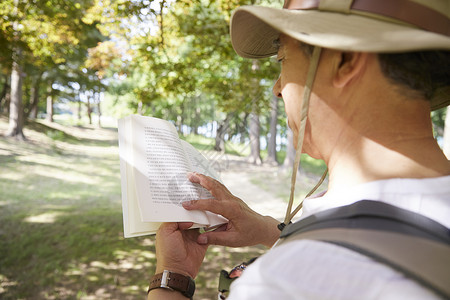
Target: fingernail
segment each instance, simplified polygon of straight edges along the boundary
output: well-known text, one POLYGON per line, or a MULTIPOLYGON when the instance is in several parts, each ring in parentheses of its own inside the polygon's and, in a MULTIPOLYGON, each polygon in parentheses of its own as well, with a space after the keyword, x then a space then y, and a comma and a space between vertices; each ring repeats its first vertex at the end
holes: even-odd
POLYGON ((191 207, 192 205, 192 201, 184 201, 183 203, 182 201, 182 206, 185 208, 191 207))
POLYGON ((200 235, 198 238, 198 243, 203 245, 206 244, 207 244, 207 236, 205 235, 200 235))
POLYGON ((195 174, 197 173, 192 172, 188 172, 187 175, 188 179, 192 182, 194 183, 198 183, 199 181, 199 179, 197 175, 195 174))

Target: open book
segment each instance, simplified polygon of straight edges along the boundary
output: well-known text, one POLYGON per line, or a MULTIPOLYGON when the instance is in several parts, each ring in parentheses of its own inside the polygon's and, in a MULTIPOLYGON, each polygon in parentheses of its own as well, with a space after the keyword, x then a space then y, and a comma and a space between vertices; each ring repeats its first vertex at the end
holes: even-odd
POLYGON ((161 222, 194 222, 194 228, 207 227, 213 227, 225 223, 227 220, 221 216, 202 211, 187 211, 181 206, 182 201, 212 198, 211 193, 198 184, 191 183, 187 178, 187 172, 198 172, 219 179, 218 175, 205 157, 190 144, 179 139, 176 129, 172 123, 158 118, 131 115, 118 121, 120 166, 122 197, 124 236, 131 237, 155 234, 161 222))

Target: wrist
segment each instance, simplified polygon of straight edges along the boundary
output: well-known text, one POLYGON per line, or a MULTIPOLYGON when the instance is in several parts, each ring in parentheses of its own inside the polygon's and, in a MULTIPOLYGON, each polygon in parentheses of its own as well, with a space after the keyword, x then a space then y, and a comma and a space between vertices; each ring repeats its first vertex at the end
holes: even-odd
POLYGON ((155 270, 155 274, 163 273, 165 269, 166 270, 176 273, 193 278, 195 278, 191 272, 185 270, 185 268, 174 266, 162 265, 158 265, 158 263, 155 270))
POLYGON ((147 300, 158 300, 162 299, 169 300, 184 300, 189 299, 177 291, 167 289, 160 288, 156 289, 153 289, 149 291, 147 296, 147 300))
POLYGON ((161 273, 157 273, 151 278, 149 286, 148 293, 152 291, 158 291, 158 293, 178 292, 184 297, 192 299, 193 295, 195 291, 195 284, 194 280, 190 276, 182 274, 167 270, 163 270, 161 273))
POLYGON ((279 223, 279 221, 269 216, 264 216, 265 220, 266 227, 267 227, 265 232, 267 233, 264 241, 262 244, 270 248, 274 245, 279 238, 280 236, 280 232, 277 226, 279 223))

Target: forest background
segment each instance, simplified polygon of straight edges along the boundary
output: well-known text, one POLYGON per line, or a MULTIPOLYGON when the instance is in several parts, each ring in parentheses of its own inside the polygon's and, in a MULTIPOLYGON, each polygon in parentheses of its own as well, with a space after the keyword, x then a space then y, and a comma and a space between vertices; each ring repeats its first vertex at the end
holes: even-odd
MULTIPOLYGON (((279 66, 274 58, 259 60, 242 59, 234 53, 229 36, 229 23, 232 12, 236 7, 249 4, 281 6, 282 1, 248 0, 189 1, 181 0, 1 0, 0 5, 0 131, 0 216, 0 299, 103 298, 132 299, 141 297, 154 263, 154 247, 152 238, 122 239, 120 205, 115 202, 120 195, 117 154, 116 119, 134 113, 170 120, 175 124, 181 136, 216 158, 224 159, 226 153, 245 157, 245 167, 262 164, 276 170, 292 166, 294 153, 289 130, 286 125, 282 101, 272 95, 271 89, 279 73, 279 66)), ((206 266, 200 275, 199 286, 204 288, 197 296, 210 299, 215 292, 217 263, 222 262, 231 267, 247 257, 238 251, 215 247, 208 252, 206 266)), ((444 108, 432 113, 435 136, 448 156, 450 151, 450 120, 444 108)), ((323 163, 304 159, 304 167, 315 177, 323 170, 323 163)), ((263 248, 243 249, 253 255, 261 253, 263 248)), ((257 177, 263 184, 273 178, 257 177)))

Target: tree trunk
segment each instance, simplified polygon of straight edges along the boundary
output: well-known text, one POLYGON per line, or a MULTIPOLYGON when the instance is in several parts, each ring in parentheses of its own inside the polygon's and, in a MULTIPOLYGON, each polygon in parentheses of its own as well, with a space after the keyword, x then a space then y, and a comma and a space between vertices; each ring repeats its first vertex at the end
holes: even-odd
POLYGON ((46 120, 49 122, 53 122, 53 97, 52 82, 50 82, 48 87, 47 88, 46 108, 46 120))
POLYGON ((139 101, 138 104, 137 114, 140 115, 144 114, 143 113, 143 102, 141 101, 139 101))
MULTIPOLYGON (((23 131, 23 116, 22 93, 22 77, 21 66, 14 60, 12 65, 11 80, 11 94, 9 114, 9 127, 8 131, 6 135, 18 138, 24 140, 25 138, 23 131)), ((17 57, 20 57, 20 49, 18 54, 17 52, 17 57)))
POLYGON ((248 121, 249 114, 247 113, 246 112, 242 120, 239 124, 237 124, 239 136, 239 142, 240 144, 244 144, 246 139, 247 132, 246 127, 246 125, 248 121))
POLYGON ((258 113, 252 112, 250 115, 249 133, 250 137, 250 148, 251 152, 249 158, 249 162, 257 165, 261 165, 262 164, 262 160, 260 154, 260 122, 258 113))
POLYGON ((166 1, 167 0, 162 0, 160 3, 159 25, 161 38, 161 44, 165 49, 164 44, 165 44, 164 37, 164 29, 165 31, 164 22, 164 9, 166 1))
POLYGON ((77 102, 78 103, 77 116, 77 117, 79 124, 81 120, 82 104, 82 103, 80 95, 78 93, 77 102))
POLYGON ((292 168, 295 158, 295 149, 293 139, 293 133, 291 129, 287 126, 287 139, 286 156, 284 162, 282 166, 284 168, 292 168))
POLYGON ((230 120, 233 114, 229 113, 228 113, 225 118, 219 125, 217 129, 214 149, 215 151, 224 152, 225 150, 225 142, 224 138, 226 133, 228 130, 230 120))
POLYGON ((37 112, 39 97, 39 88, 41 80, 42 74, 42 72, 35 77, 33 79, 31 88, 30 93, 30 104, 27 117, 31 119, 36 119, 37 117, 37 112))
POLYGON ((86 101, 87 110, 87 114, 89 121, 89 125, 92 125, 92 110, 90 100, 91 102, 90 98, 91 99, 89 95, 86 97, 87 103, 86 101))
POLYGON ((180 105, 181 114, 177 114, 176 123, 176 125, 178 132, 184 136, 186 135, 184 131, 183 130, 184 118, 184 114, 185 106, 183 101, 180 105))
POLYGON ((96 99, 97 97, 96 101, 98 114, 98 126, 99 128, 103 127, 101 125, 101 115, 102 117, 101 111, 100 94, 98 91, 96 94, 96 99))
POLYGON ((443 140, 443 151, 447 158, 450 159, 450 106, 448 106, 446 111, 446 115, 444 131, 443 140))
POLYGON ((200 108, 196 105, 195 104, 194 112, 195 120, 194 118, 193 127, 193 133, 196 135, 198 135, 199 123, 197 122, 201 120, 201 116, 200 112, 201 112, 200 108))
POLYGON ((11 88, 9 87, 6 93, 4 100, 4 111, 1 112, 3 112, 7 115, 9 115, 10 111, 11 95, 11 88))
MULTIPOLYGON (((260 97, 258 95, 259 84, 257 79, 255 77, 252 81, 254 86, 254 91, 252 94, 252 111, 250 114, 249 127, 250 149, 251 153, 248 159, 251 163, 258 165, 262 165, 262 160, 260 154, 260 126, 259 113, 257 110, 256 100, 257 102, 260 97)), ((252 70, 255 72, 260 69, 260 61, 256 60, 252 60, 252 70)))
POLYGON ((270 127, 269 131, 268 146, 268 156, 266 160, 267 163, 272 164, 278 164, 277 158, 276 155, 276 138, 277 134, 278 114, 278 99, 279 98, 274 95, 272 97, 271 106, 270 127))
POLYGON ((10 105, 9 97, 10 99, 10 85, 9 81, 10 77, 11 76, 5 75, 1 77, 3 77, 4 78, 4 82, 1 93, 0 94, 0 113, 4 112, 5 111, 9 111, 8 108, 9 103, 10 105))

